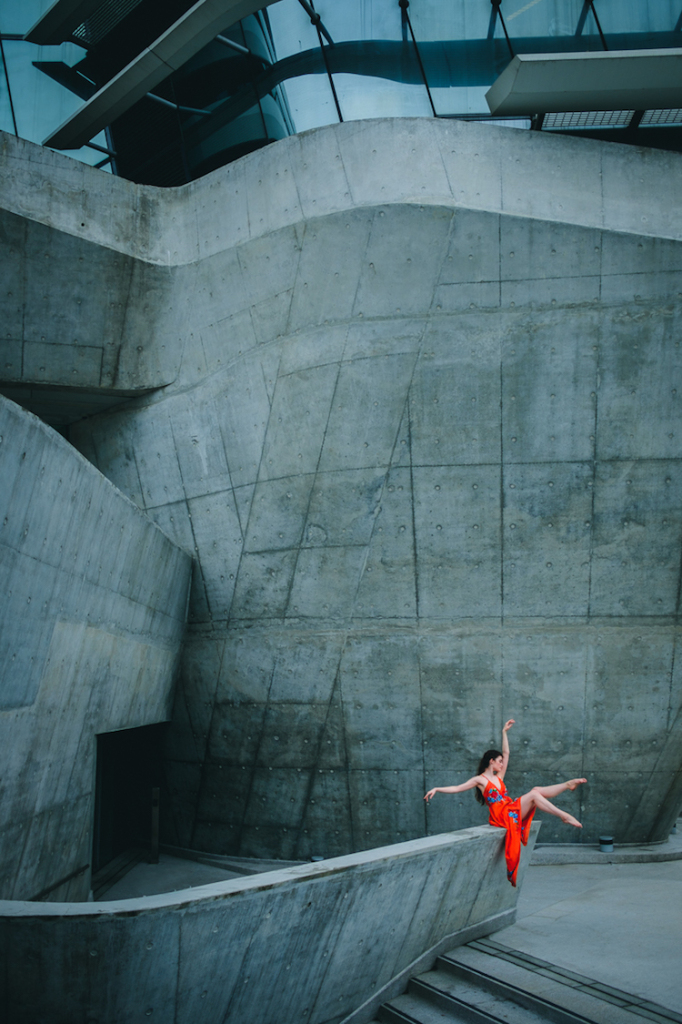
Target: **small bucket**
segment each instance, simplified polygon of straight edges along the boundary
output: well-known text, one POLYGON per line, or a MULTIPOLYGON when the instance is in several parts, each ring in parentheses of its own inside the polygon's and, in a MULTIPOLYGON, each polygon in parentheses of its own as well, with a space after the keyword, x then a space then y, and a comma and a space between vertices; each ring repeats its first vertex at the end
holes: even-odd
POLYGON ((599 836, 599 848, 601 852, 613 852, 614 848, 614 841, 612 836, 599 836))

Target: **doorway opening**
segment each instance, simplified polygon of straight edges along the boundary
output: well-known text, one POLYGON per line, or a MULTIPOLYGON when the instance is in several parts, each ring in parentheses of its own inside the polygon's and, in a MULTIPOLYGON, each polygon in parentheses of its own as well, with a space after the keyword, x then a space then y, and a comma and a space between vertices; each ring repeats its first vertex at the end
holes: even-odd
POLYGON ((153 725, 107 733, 97 735, 95 799, 92 864, 94 897, 108 888, 134 864, 150 853, 158 843, 158 796, 162 781, 163 744, 168 723, 153 725))

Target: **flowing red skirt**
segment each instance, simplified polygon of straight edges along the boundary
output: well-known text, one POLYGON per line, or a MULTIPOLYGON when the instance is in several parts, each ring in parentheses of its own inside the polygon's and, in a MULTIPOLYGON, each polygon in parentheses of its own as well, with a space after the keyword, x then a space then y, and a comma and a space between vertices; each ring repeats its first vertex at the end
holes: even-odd
POLYGON ((522 819, 520 804, 520 799, 513 800, 508 796, 504 795, 489 806, 489 824, 506 829, 505 854, 508 880, 515 888, 520 857, 521 844, 526 845, 535 811, 534 807, 526 818, 522 819))

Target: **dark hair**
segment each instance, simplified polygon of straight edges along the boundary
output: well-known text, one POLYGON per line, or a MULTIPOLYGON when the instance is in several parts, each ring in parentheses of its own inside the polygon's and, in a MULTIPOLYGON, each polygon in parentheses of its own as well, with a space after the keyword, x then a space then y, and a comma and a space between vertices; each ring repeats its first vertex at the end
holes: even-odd
MULTIPOLYGON (((488 768, 491 760, 494 760, 504 755, 499 750, 493 749, 489 749, 484 754, 480 760, 476 774, 480 775, 488 768)), ((474 794, 475 798, 480 804, 485 805, 485 801, 479 788, 476 786, 474 790, 474 794)))

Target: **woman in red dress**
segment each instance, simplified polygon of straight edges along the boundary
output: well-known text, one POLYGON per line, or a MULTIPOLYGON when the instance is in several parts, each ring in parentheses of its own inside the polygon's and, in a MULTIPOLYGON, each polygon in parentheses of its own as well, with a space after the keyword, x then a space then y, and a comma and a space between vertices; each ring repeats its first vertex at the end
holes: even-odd
POLYGON ((534 813, 538 809, 559 817, 565 823, 578 828, 583 827, 576 818, 552 804, 549 799, 586 782, 585 778, 572 779, 560 784, 551 786, 533 787, 529 792, 514 800, 508 794, 503 781, 509 759, 508 731, 515 724, 514 720, 508 720, 503 727, 501 752, 493 749, 486 751, 479 764, 478 774, 458 786, 436 787, 428 791, 424 798, 428 803, 437 792, 458 793, 475 788, 476 800, 489 806, 489 824, 506 829, 505 851, 508 879, 515 887, 520 855, 521 844, 526 845, 534 813))

